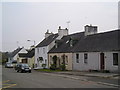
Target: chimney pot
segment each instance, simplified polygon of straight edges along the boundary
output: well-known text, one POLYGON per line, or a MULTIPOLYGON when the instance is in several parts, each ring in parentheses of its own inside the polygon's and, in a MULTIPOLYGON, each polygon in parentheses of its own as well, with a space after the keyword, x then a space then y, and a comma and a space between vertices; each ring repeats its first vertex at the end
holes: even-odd
POLYGON ((59 29, 61 29, 61 26, 59 26, 59 29))
POLYGON ((64 29, 69 30, 67 28, 64 29))

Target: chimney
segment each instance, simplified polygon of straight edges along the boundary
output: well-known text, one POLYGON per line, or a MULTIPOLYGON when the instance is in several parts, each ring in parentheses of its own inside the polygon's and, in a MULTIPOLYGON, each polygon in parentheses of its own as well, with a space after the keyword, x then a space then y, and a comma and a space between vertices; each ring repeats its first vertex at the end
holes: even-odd
POLYGON ((58 36, 59 34, 58 39, 60 39, 64 36, 68 35, 68 29, 67 28, 63 29, 62 30, 61 26, 59 26, 58 31, 58 36))
POLYGON ((47 28, 47 32, 45 34, 45 38, 46 38, 53 34, 52 31, 50 34, 48 29, 47 28))
POLYGON ((85 28, 85 36, 92 35, 92 34, 96 34, 97 32, 97 26, 93 26, 90 24, 91 25, 87 25, 83 28, 85 28))

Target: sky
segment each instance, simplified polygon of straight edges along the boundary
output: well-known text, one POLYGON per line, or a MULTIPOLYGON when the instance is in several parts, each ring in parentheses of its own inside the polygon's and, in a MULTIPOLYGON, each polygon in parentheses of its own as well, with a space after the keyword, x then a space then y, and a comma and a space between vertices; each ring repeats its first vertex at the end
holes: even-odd
POLYGON ((69 26, 69 34, 80 32, 84 31, 84 26, 88 24, 90 25, 91 24, 97 26, 98 26, 98 32, 105 32, 114 30, 118 29, 118 4, 117 0, 116 2, 94 2, 87 2, 89 1, 83 2, 74 2, 76 1, 70 2, 34 2, 30 0, 32 2, 15 2, 14 0, 11 2, 9 2, 6 0, 1 3, 0 4, 0 28, 0 37, 1 35, 0 43, 2 43, 0 46, 0 51, 7 51, 9 52, 15 50, 18 46, 22 47, 23 46, 28 49, 29 48, 34 44, 34 40, 36 45, 41 42, 44 39, 45 33, 46 32, 48 28, 50 32, 57 33, 58 31, 58 27, 60 26, 63 28, 68 28, 67 20, 68 21, 70 21, 69 26), (26 40, 31 40, 31 42, 29 42, 26 40), (2 10, 1 8, 2 6, 2 10))

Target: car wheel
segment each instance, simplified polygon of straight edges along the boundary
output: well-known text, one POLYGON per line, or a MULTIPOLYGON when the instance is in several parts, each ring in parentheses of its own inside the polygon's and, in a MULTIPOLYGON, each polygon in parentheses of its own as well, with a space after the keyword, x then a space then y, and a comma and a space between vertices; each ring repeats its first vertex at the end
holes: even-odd
POLYGON ((31 73, 31 71, 28 72, 31 73))
POLYGON ((21 72, 22 73, 23 73, 22 69, 21 72))
POLYGON ((19 70, 16 71, 19 72, 19 70))

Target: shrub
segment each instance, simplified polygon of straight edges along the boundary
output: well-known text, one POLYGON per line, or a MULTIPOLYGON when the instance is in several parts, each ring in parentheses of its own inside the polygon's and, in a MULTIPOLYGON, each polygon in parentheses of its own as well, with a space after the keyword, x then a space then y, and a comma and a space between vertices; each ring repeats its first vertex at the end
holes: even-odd
POLYGON ((56 70, 56 65, 55 64, 51 64, 50 69, 52 70, 56 70))
POLYGON ((66 69, 66 68, 65 64, 61 64, 60 66, 60 70, 65 71, 66 69))
POLYGON ((104 70, 101 72, 106 73, 110 73, 110 71, 108 70, 104 70))
POLYGON ((43 69, 45 69, 46 65, 47 64, 42 64, 43 69))

